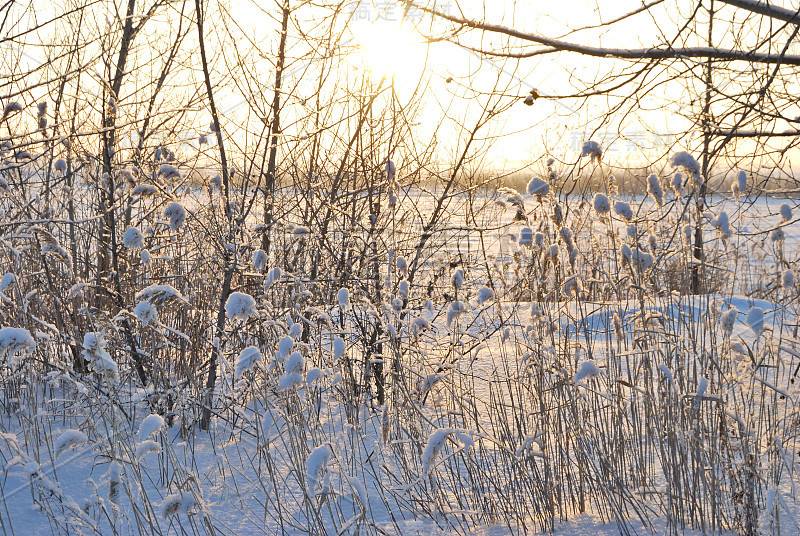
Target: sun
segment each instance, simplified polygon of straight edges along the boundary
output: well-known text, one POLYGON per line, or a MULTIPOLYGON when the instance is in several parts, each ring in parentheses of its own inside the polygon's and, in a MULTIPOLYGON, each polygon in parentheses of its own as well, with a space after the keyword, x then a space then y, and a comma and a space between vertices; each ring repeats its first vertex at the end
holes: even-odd
POLYGON ((398 22, 379 19, 373 22, 358 22, 353 24, 351 28, 355 42, 358 46, 358 56, 365 69, 369 70, 375 77, 416 78, 422 75, 426 68, 426 55, 427 47, 422 38, 406 25, 402 25, 398 22))

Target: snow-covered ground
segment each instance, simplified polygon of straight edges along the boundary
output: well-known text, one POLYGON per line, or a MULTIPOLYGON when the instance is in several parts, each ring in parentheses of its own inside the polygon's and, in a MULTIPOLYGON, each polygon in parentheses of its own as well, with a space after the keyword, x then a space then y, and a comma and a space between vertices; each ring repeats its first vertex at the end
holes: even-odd
MULTIPOLYGON (((796 216, 781 214, 782 203, 798 209, 793 199, 712 200, 705 218, 708 288, 696 297, 685 290, 694 263, 683 238, 682 197, 659 209, 648 199, 627 200, 637 212, 602 220, 590 203, 564 208, 571 232, 562 231, 551 206, 532 196, 524 199, 528 221, 512 221, 516 212, 494 204, 497 195, 453 196, 459 208, 437 227, 436 248, 414 249, 433 203, 419 192, 405 194, 387 225, 380 262, 382 302, 368 300, 374 281, 357 282, 320 302, 302 267, 286 273, 246 250, 255 262, 225 305, 225 330, 196 348, 189 332, 196 320, 218 305, 205 297, 219 290, 167 284, 192 278, 170 272, 183 251, 172 233, 133 284, 138 290, 128 312, 144 356, 164 356, 159 386, 137 387, 117 317, 74 338, 76 350, 88 361, 90 372, 71 371, 69 355, 56 356, 55 318, 31 318, 35 293, 10 278, 3 278, 4 330, 0 332, 0 529, 5 534, 389 534, 393 535, 620 534, 800 534, 798 372, 800 347, 797 331, 798 283, 786 279, 798 269, 800 232, 796 216), (199 430, 203 372, 212 349, 221 349, 210 430, 199 430), (419 250, 421 274, 412 284, 402 283, 419 250), (519 245, 526 232, 533 244, 519 245)), ((163 223, 179 229, 204 209, 204 199, 187 200, 164 211, 163 223)), ((307 254, 300 246, 318 231, 286 216, 287 257, 307 254)), ((130 233, 132 250, 139 250, 153 235, 130 233)), ((72 286, 68 300, 81 301, 85 289, 72 286)))

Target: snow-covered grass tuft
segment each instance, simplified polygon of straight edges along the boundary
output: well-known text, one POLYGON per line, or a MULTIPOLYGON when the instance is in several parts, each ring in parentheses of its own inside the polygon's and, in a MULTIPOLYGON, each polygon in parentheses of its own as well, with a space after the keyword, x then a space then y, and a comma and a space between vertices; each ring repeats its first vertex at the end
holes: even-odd
POLYGON ((680 151, 673 154, 671 158, 671 163, 672 167, 681 167, 688 171, 690 175, 699 175, 700 171, 700 166, 696 159, 692 155, 685 151, 680 151))
POLYGON ((487 286, 483 286, 478 289, 477 297, 477 301, 478 305, 482 305, 487 302, 494 299, 495 294, 493 290, 487 286))
POLYGON ((144 248, 144 238, 142 234, 137 227, 129 227, 125 232, 123 236, 123 244, 125 248, 132 249, 140 249, 144 248))
POLYGON ((447 313, 447 323, 448 327, 463 314, 467 312, 468 308, 460 301, 456 300, 449 305, 447 313))
POLYGON ((79 447, 86 444, 89 440, 86 434, 78 430, 71 429, 63 431, 54 442, 54 455, 57 460, 65 451, 79 447))
POLYGON ((611 207, 610 200, 605 194, 601 193, 596 193, 593 200, 593 204, 594 208, 598 215, 604 216, 610 213, 611 207))
POLYGON ((146 300, 138 303, 134 309, 134 314, 144 328, 151 324, 157 325, 159 321, 158 312, 155 305, 146 300))
POLYGON ((253 297, 248 294, 240 292, 232 292, 225 303, 225 308, 226 316, 233 321, 237 319, 246 321, 249 317, 257 315, 256 303, 253 297))
POLYGON ((90 368, 101 376, 115 382, 119 380, 118 366, 106 349, 107 343, 102 332, 90 332, 85 334, 83 342, 83 356, 89 363, 90 368))
POLYGON ((590 140, 583 143, 581 154, 582 157, 589 157, 593 163, 596 159, 598 162, 602 159, 603 151, 599 143, 595 141, 590 140))
POLYGON ((544 180, 538 177, 534 177, 527 185, 527 191, 529 195, 533 195, 540 199, 548 195, 550 191, 550 185, 544 180))
POLYGON ((261 272, 265 269, 267 261, 267 255, 262 249, 258 249, 254 251, 252 258, 253 266, 256 271, 261 272))
POLYGON ((309 455, 306 461, 306 473, 308 493, 313 497, 319 492, 329 464, 332 456, 332 452, 328 444, 322 444, 314 449, 309 455))
POLYGON ((182 205, 176 202, 171 202, 166 207, 164 211, 164 216, 168 221, 169 228, 173 231, 179 231, 184 224, 186 219, 186 210, 182 205))
POLYGON ((146 440, 153 434, 163 429, 165 425, 165 422, 162 416, 155 414, 150 414, 140 424, 138 431, 139 440, 146 440))
POLYGON ((748 311, 746 315, 746 325, 754 332, 756 336, 760 336, 763 332, 765 328, 764 317, 764 310, 757 306, 753 306, 748 311))
POLYGON ((342 310, 349 310, 350 306, 350 301, 349 292, 347 288, 341 288, 337 294, 337 298, 339 306, 342 310))
POLYGON ((255 346, 249 346, 242 351, 237 358, 235 366, 235 378, 237 379, 241 378, 243 374, 252 370, 256 365, 262 361, 262 355, 259 349, 255 346))

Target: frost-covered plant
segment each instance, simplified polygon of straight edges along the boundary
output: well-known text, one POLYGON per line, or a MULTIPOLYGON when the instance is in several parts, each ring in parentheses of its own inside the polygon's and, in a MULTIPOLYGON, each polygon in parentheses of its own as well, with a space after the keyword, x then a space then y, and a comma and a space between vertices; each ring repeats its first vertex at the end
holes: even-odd
POLYGON ((184 225, 186 218, 186 212, 183 206, 179 203, 175 202, 171 202, 166 207, 164 211, 164 217, 169 221, 169 228, 173 231, 178 231, 184 225))
POLYGON ((701 170, 698 162, 692 155, 685 151, 680 151, 673 154, 671 158, 671 163, 672 167, 682 167, 693 176, 699 176, 701 170))
POLYGON ((730 308, 723 313, 720 317, 720 325, 722 330, 726 335, 730 336, 733 330, 737 316, 739 311, 735 306, 731 306, 730 308))
POLYGON ((582 147, 581 156, 584 157, 589 157, 593 163, 596 159, 598 162, 602 159, 603 151, 599 143, 591 140, 584 142, 582 147))
POLYGON ((621 201, 617 201, 614 205, 614 209, 615 213, 627 221, 631 221, 634 216, 632 209, 629 203, 621 201))
POLYGON ((660 180, 658 176, 654 174, 648 175, 647 193, 653 198, 659 208, 663 207, 663 201, 664 191, 660 180))
POLYGON ((252 259, 254 269, 259 272, 263 272, 266 266, 267 260, 267 255, 262 249, 258 249, 254 251, 252 259))
POLYGON ((477 301, 478 305, 482 305, 487 302, 494 299, 495 294, 493 290, 487 286, 483 286, 478 289, 477 297, 477 301))
POLYGON ((527 185, 527 191, 529 195, 535 196, 540 200, 544 197, 548 195, 550 191, 550 185, 544 180, 538 177, 534 177, 527 185))
POLYGON ((447 315, 447 323, 448 327, 463 314, 467 312, 468 308, 461 302, 455 299, 448 308, 447 315))
POLYGON ((228 318, 233 320, 237 319, 246 321, 249 317, 257 315, 257 311, 255 299, 248 294, 240 292, 232 292, 225 303, 225 311, 228 318))
POLYGON ((129 227, 125 232, 123 236, 123 244, 125 248, 132 249, 140 249, 144 248, 144 238, 142 234, 137 227, 129 227))
POLYGON ((241 351, 236 360, 235 367, 235 378, 237 379, 241 378, 243 374, 252 370, 256 365, 262 361, 262 355, 258 347, 254 346, 250 346, 241 351))
POLYGON ((609 198, 604 194, 600 193, 596 193, 593 200, 593 206, 598 215, 604 216, 610 213, 611 207, 609 198))
POLYGON ((730 225, 729 219, 727 213, 721 210, 717 217, 712 220, 711 225, 718 231, 721 238, 725 240, 729 239, 732 235, 733 231, 730 225))
POLYGON ((134 314, 144 328, 151 324, 158 324, 159 321, 158 312, 155 306, 150 302, 145 300, 138 303, 134 309, 134 314))
POLYGON ((85 334, 83 342, 83 356, 89 363, 89 368, 101 376, 115 382, 119 380, 119 373, 117 364, 110 355, 106 349, 107 343, 102 332, 90 332, 85 334))
POLYGON ((28 355, 36 348, 36 344, 29 331, 23 328, 5 327, 0 330, 0 357, 6 358, 11 363, 22 357, 28 355))

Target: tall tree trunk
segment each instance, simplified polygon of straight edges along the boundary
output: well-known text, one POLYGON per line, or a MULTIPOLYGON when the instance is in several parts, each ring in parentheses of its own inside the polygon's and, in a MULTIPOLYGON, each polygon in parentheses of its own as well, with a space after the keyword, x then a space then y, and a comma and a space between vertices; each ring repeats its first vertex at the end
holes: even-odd
POLYGON ((262 239, 262 248, 269 256, 273 214, 275 183, 276 177, 278 136, 280 132, 280 99, 282 87, 282 78, 285 65, 285 53, 288 28, 288 22, 290 14, 290 0, 284 0, 281 21, 281 30, 275 78, 275 86, 272 107, 271 134, 269 157, 265 183, 264 208, 264 229, 262 239))
MULTIPOLYGON (((705 80, 705 89, 702 116, 703 146, 700 183, 696 192, 696 217, 693 256, 696 261, 692 268, 691 281, 691 289, 693 294, 697 295, 703 292, 702 284, 704 257, 704 242, 702 226, 702 221, 706 198, 708 177, 711 164, 711 150, 710 146, 712 138, 711 107, 711 94, 713 87, 712 57, 706 59, 705 80)), ((712 47, 712 40, 713 22, 715 14, 714 5, 714 0, 710 0, 708 34, 708 48, 712 47)))
POLYGON ((236 265, 235 256, 231 255, 228 245, 232 242, 233 234, 232 216, 229 207, 230 193, 229 174, 221 126, 215 103, 206 54, 203 30, 204 11, 200 0, 195 0, 198 33, 202 67, 212 118, 216 133, 222 169, 223 189, 224 199, 223 208, 227 221, 226 236, 220 236, 220 246, 223 256, 225 269, 217 317, 215 336, 219 342, 213 346, 209 362, 209 369, 207 374, 200 427, 203 431, 209 429, 217 376, 217 370, 220 347, 223 343, 221 335, 225 325, 225 305, 230 294, 232 277, 236 265))

